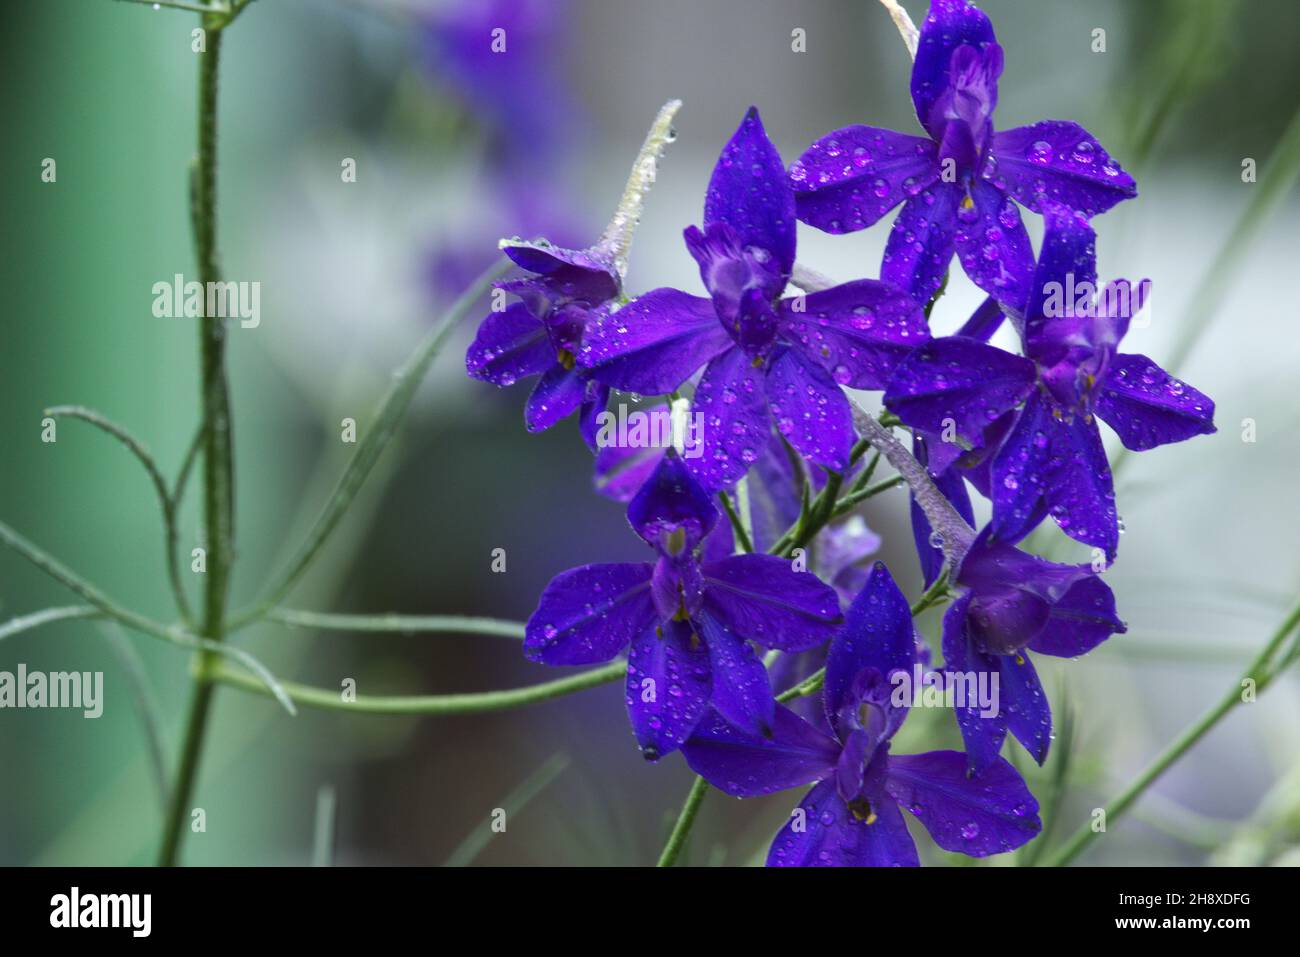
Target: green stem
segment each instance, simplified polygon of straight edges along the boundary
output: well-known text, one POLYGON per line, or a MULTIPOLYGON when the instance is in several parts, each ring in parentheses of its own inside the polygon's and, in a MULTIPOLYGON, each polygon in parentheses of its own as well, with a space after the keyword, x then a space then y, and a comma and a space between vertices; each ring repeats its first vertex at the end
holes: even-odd
POLYGON ((66 405, 44 409, 45 416, 76 418, 91 424, 115 438, 134 455, 145 469, 154 487, 163 517, 165 540, 165 559, 169 580, 177 610, 187 626, 192 626, 192 618, 187 597, 181 582, 177 554, 176 502, 169 490, 165 480, 148 449, 125 428, 113 422, 94 410, 80 406, 66 405))
MULTIPOLYGON (((110 598, 97 587, 75 573, 5 524, 0 521, 0 542, 24 557, 34 565, 84 599, 105 617, 111 618, 131 629, 188 649, 204 651, 236 659, 261 679, 267 687, 268 692, 275 696, 288 711, 293 712, 292 703, 283 695, 275 678, 256 658, 239 648, 229 647, 193 634, 182 628, 164 625, 121 605, 110 598)), ((29 616, 39 619, 18 629, 16 620, 8 623, 3 634, 10 634, 63 617, 92 617, 88 612, 84 615, 68 613, 55 616, 47 612, 29 616)))
POLYGON ((693 825, 701 804, 709 788, 708 782, 702 777, 697 776, 686 798, 677 820, 657 862, 657 867, 672 867, 678 859, 693 825))
POLYGON ((0 640, 60 620, 95 618, 103 617, 104 613, 100 609, 89 606, 66 606, 50 608, 16 617, 0 625, 0 640))
POLYGON ((447 615, 413 616, 393 614, 361 615, 322 613, 281 608, 276 608, 267 615, 268 619, 293 627, 364 632, 437 633, 479 634, 521 639, 525 637, 525 623, 484 617, 447 615))
POLYGON ((734 507, 729 495, 726 491, 720 491, 718 495, 719 499, 731 525, 738 544, 745 553, 750 553, 754 552, 754 546, 750 537, 734 507))
MULTIPOLYGON (((1236 683, 1228 689, 1219 702, 1188 728, 1116 798, 1104 809, 1106 825, 1110 826, 1170 767, 1175 763, 1242 701, 1242 684, 1248 680, 1254 681, 1257 695, 1282 671, 1278 668, 1269 669, 1269 665, 1290 634, 1300 625, 1300 603, 1296 603, 1260 653, 1250 664, 1236 683)), ((1063 866, 1068 864, 1087 848, 1098 835, 1089 824, 1077 830, 1067 843, 1048 860, 1048 866, 1063 866)))
MULTIPOLYGON (((210 642, 221 643, 225 633, 224 619, 233 549, 233 478, 230 409, 225 366, 226 328, 222 317, 210 316, 200 320, 200 355, 204 474, 204 523, 207 554, 201 634, 210 642)), ((217 96, 222 30, 215 17, 207 17, 206 51, 199 56, 198 103, 198 157, 193 180, 193 211, 194 242, 200 281, 206 289, 219 278, 216 237, 217 96)), ((163 866, 175 865, 201 755, 213 691, 211 677, 218 658, 208 650, 198 653, 193 679, 193 689, 170 807, 164 824, 158 863, 163 866)))
MULTIPOLYGON (((563 678, 535 685, 501 691, 418 696, 358 696, 345 701, 340 691, 283 681, 280 686, 294 703, 311 708, 365 714, 445 715, 478 713, 505 710, 541 702, 616 681, 626 676, 626 661, 618 660, 601 667, 563 678)), ((223 664, 213 669, 212 681, 253 693, 268 695, 265 684, 240 671, 223 664)))

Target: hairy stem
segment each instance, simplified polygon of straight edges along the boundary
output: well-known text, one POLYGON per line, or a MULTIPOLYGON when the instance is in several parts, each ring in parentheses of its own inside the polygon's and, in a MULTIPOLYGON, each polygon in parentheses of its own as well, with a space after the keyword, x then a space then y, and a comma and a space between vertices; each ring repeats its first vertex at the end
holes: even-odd
MULTIPOLYGON (((204 519, 206 558, 201 634, 209 642, 220 643, 224 636, 224 619, 233 549, 233 478, 230 409, 225 364, 226 325, 220 316, 206 316, 200 324, 200 358, 203 435, 204 519)), ((193 182, 193 212, 194 242, 200 281, 205 289, 219 278, 216 236, 217 89, 223 24, 206 17, 206 51, 199 56, 198 105, 198 155, 193 182)), ((192 694, 169 810, 164 824, 158 862, 162 866, 175 865, 201 754, 213 692, 211 677, 217 657, 206 649, 197 655, 192 694)))

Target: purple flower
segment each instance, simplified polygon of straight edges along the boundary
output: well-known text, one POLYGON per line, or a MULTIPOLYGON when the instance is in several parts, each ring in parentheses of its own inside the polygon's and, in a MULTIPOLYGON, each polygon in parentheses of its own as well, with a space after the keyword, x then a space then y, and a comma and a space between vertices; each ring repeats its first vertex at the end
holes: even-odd
POLYGON ((711 714, 682 749, 690 766, 714 786, 733 796, 750 797, 814 783, 768 851, 768 866, 916 866, 920 861, 900 808, 916 816, 941 848, 977 857, 1014 850, 1041 831, 1037 803, 1016 770, 999 757, 976 778, 968 777, 966 757, 955 751, 938 751, 915 755, 891 755, 891 740, 904 721, 910 699, 901 678, 911 679, 918 658, 909 605, 882 564, 877 564, 829 650, 822 700, 831 735, 779 705, 770 740, 743 733, 711 714))
POLYGON ((585 440, 594 448, 598 414, 606 408, 610 389, 594 381, 575 362, 585 328, 597 317, 609 310, 621 291, 621 282, 611 258, 599 246, 577 251, 538 243, 512 242, 503 244, 504 253, 533 276, 499 283, 497 287, 520 297, 501 312, 490 313, 482 322, 465 358, 469 376, 506 388, 525 376, 542 374, 525 406, 525 420, 528 431, 542 431, 581 408, 580 428, 585 440))
POLYGON ((1139 451, 1213 432, 1214 402, 1142 355, 1117 353, 1117 347, 1143 300, 1149 283, 1114 282, 1096 295, 1095 234, 1083 217, 1059 205, 1044 203, 1046 232, 1021 330, 1025 357, 1014 355, 964 335, 931 340, 901 363, 883 401, 905 423, 934 437, 951 428, 963 445, 980 447, 997 434, 996 454, 987 457, 987 468, 964 472, 993 501, 993 530, 1003 541, 1018 542, 1049 514, 1067 535, 1104 550, 1109 562, 1115 558, 1119 533, 1112 478, 1095 416, 1107 422, 1128 449, 1139 451))
POLYGON ((1027 651, 1060 657, 1075 657, 1086 653, 1113 634, 1126 632, 1126 626, 1117 616, 1113 592, 1089 566, 1057 564, 1026 553, 1009 544, 994 540, 992 526, 984 527, 959 565, 954 581, 963 592, 944 616, 942 645, 947 673, 960 674, 969 686, 998 687, 996 713, 990 714, 969 698, 955 709, 972 770, 978 773, 996 762, 1008 729, 1041 765, 1046 758, 1051 738, 1051 710, 1027 651))
POLYGON ((841 620, 836 592, 809 573, 794 571, 789 561, 766 554, 726 555, 706 541, 719 516, 707 492, 696 482, 675 453, 667 455, 629 505, 628 518, 635 532, 658 553, 656 562, 587 565, 564 572, 548 583, 526 628, 525 654, 532 660, 552 665, 576 665, 609 661, 629 645, 626 699, 634 733, 645 756, 652 761, 680 747, 711 705, 727 721, 760 738, 771 733, 775 704, 768 676, 749 641, 794 653, 812 648, 828 640, 841 620))
POLYGON ((703 456, 693 469, 703 485, 723 488, 741 478, 762 452, 773 420, 792 446, 814 463, 836 470, 846 468, 854 436, 849 403, 839 387, 882 388, 896 364, 929 333, 917 304, 899 290, 878 281, 860 280, 804 296, 781 299, 795 262, 795 204, 778 151, 767 137, 756 109, 751 108, 718 159, 706 196, 703 229, 688 227, 684 237, 711 298, 705 300, 668 287, 650 291, 616 312, 601 316, 589 329, 578 361, 599 381, 615 388, 648 395, 670 392, 708 363, 694 397, 694 409, 704 416, 703 456))
POLYGON ((790 178, 797 192, 799 220, 836 235, 867 228, 903 202, 885 249, 881 278, 907 290, 924 303, 934 295, 955 251, 968 277, 982 289, 1018 310, 1025 298, 1033 265, 1032 250, 1015 201, 1037 213, 1050 198, 1091 217, 1136 194, 1135 183, 1088 132, 1075 123, 1049 120, 995 134, 992 122, 1004 57, 987 16, 964 0, 934 0, 921 29, 911 82, 912 100, 928 139, 860 125, 837 130, 816 141, 791 167, 790 178))

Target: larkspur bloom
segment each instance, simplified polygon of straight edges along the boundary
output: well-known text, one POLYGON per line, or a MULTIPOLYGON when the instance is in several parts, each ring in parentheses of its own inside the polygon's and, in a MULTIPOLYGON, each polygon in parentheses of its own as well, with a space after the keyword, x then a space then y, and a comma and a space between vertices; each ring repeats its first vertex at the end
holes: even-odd
POLYGON ((690 767, 723 792, 739 797, 756 796, 810 784, 814 785, 772 844, 767 859, 768 866, 916 866, 920 860, 900 809, 913 813, 941 848, 978 857, 1014 850, 1041 831, 1037 802, 1012 766, 999 757, 977 777, 969 777, 966 756, 953 750, 913 755, 891 755, 891 740, 906 718, 908 701, 890 677, 898 672, 910 676, 918 656, 909 605, 883 565, 877 564, 829 649, 822 699, 830 734, 779 705, 770 741, 746 734, 711 714, 682 749, 690 767))
POLYGON ((801 221, 834 234, 852 232, 872 226, 894 207, 904 204, 886 244, 881 276, 927 302, 937 291, 954 253, 975 285, 1017 309, 1024 299, 1033 267, 1032 249, 1016 203, 1041 213, 1045 199, 1063 203, 1090 217, 1136 195, 1135 183, 1086 130, 1072 122, 1050 120, 995 133, 992 122, 1004 56, 987 15, 964 0, 933 0, 921 30, 910 84, 915 111, 928 139, 855 124, 818 139, 790 168, 801 221))
MULTIPOLYGON (((813 496, 823 488, 827 477, 821 470, 808 468, 802 460, 795 461, 784 441, 774 433, 762 450, 747 479, 748 520, 752 543, 756 551, 766 552, 794 525, 800 514, 802 483, 807 482, 813 496)), ((866 559, 878 550, 882 541, 859 514, 822 529, 817 536, 809 562, 812 571, 835 588, 846 606, 859 591, 867 574, 866 559)), ((596 491, 616 501, 628 502, 655 470, 667 452, 664 448, 634 448, 610 445, 597 451, 594 481, 596 491)), ((648 413, 659 422, 658 430, 665 431, 670 412, 661 405, 648 413)), ((845 480, 852 480, 862 468, 859 461, 846 473, 845 480)), ((694 461, 688 444, 684 464, 689 472, 694 461)), ((729 526, 720 525, 715 535, 729 526)))
POLYGON ((502 243, 503 252, 532 275, 496 284, 499 288, 520 298, 499 312, 491 312, 482 322, 465 358, 469 376, 506 388, 524 377, 541 374, 525 406, 525 423, 530 431, 543 431, 580 408, 580 431, 588 444, 595 448, 596 416, 607 407, 609 388, 595 381, 575 363, 586 326, 615 305, 621 293, 621 282, 611 252, 599 245, 580 251, 523 241, 502 243))
POLYGON ((728 721, 758 737, 771 733, 775 704, 769 678, 750 641, 794 654, 827 642, 842 618, 835 592, 810 573, 795 571, 788 560, 761 554, 721 555, 706 542, 719 517, 709 497, 675 453, 666 455, 650 479, 630 502, 627 515, 635 532, 658 553, 655 563, 591 564, 561 573, 546 587, 526 627, 525 652, 530 659, 555 666, 606 662, 630 646, 625 696, 634 733, 645 756, 652 761, 678 748, 702 719, 710 704, 728 721))
POLYGON ((1040 764, 1045 760, 1053 733, 1050 706, 1027 652, 1072 658, 1086 653, 1114 634, 1126 632, 1126 626, 1117 616, 1113 592, 1088 565, 1061 565, 1027 553, 994 538, 991 526, 984 527, 966 553, 952 580, 962 593, 944 615, 942 645, 946 670, 980 682, 980 675, 997 676, 1000 700, 996 715, 983 715, 977 702, 954 708, 972 770, 978 773, 996 762, 1008 729, 1040 764))
POLYGON ((1127 449, 1139 451, 1213 432, 1214 401, 1169 374, 1144 355, 1119 353, 1116 348, 1145 297, 1148 283, 1113 282, 1096 295, 1095 233, 1081 215, 1049 203, 1044 209, 1047 227, 1021 331, 1025 356, 1013 355, 975 338, 955 336, 931 340, 901 363, 884 396, 885 404, 907 424, 933 436, 950 426, 967 445, 985 445, 990 430, 999 433, 996 452, 986 457, 987 468, 965 472, 993 502, 993 530, 1002 541, 1020 541, 1048 514, 1069 537, 1104 550, 1109 562, 1116 556, 1119 532, 1112 477, 1095 416, 1108 423, 1127 449))
POLYGON ((708 300, 669 288, 654 289, 614 313, 599 317, 587 331, 579 361, 600 383, 646 396, 670 392, 707 364, 694 397, 694 409, 704 416, 703 455, 692 470, 708 488, 723 488, 742 477, 762 452, 773 422, 794 448, 815 464, 838 470, 847 467, 854 437, 850 408, 840 386, 880 390, 901 358, 928 335, 923 315, 912 298, 883 282, 863 279, 804 296, 782 298, 795 261, 796 235, 795 202, 778 152, 767 136, 756 109, 751 108, 720 155, 706 195, 703 230, 692 226, 685 231, 686 246, 699 265, 708 300))

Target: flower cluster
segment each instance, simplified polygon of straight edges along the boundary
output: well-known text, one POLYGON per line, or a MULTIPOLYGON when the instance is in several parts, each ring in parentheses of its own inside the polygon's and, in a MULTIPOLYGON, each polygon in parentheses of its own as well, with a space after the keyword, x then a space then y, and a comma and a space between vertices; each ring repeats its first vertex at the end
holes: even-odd
POLYGON ((1117 351, 1150 283, 1097 285, 1094 216, 1137 194, 1134 181, 1082 126, 1057 120, 996 132, 993 119, 1004 56, 987 17, 966 0, 934 0, 920 31, 910 89, 924 137, 853 125, 824 135, 787 169, 753 107, 722 150, 706 191, 702 223, 683 233, 707 296, 662 287, 627 300, 621 267, 605 242, 579 251, 511 240, 502 248, 529 275, 501 285, 519 301, 485 318, 466 359, 470 375, 503 386, 540 373, 525 412, 529 430, 545 429, 575 410, 596 457, 596 488, 627 505, 628 523, 654 554, 644 563, 587 565, 561 573, 547 586, 527 627, 525 654, 547 665, 589 664, 627 655, 626 704, 644 757, 656 761, 676 751, 711 785, 740 798, 812 785, 767 855, 772 865, 918 865, 902 810, 917 818, 940 848, 979 857, 1019 848, 1041 831, 1037 802, 1002 751, 1008 732, 1041 764, 1051 741, 1052 714, 1029 653, 1075 658, 1125 629, 1101 574, 1117 556, 1120 525, 1098 418, 1134 451, 1213 432, 1213 401, 1142 356, 1117 351), (861 566, 880 541, 852 509, 877 491, 870 481, 882 455, 910 487, 916 548, 927 592, 911 607, 885 565, 861 566), (868 228, 901 203, 878 276, 835 285, 796 265, 796 222, 837 234, 868 228), (965 752, 890 753, 920 676, 995 690, 992 701, 958 696, 951 702, 965 752), (597 420, 616 393, 665 399, 645 413, 660 424, 686 414, 700 424, 689 445, 624 448, 598 442, 597 420), (988 298, 956 334, 934 337, 927 321, 954 258, 988 298), (1056 564, 1017 547, 1049 516, 1064 534, 1095 549, 1089 564, 1056 564), (913 615, 944 600, 940 667, 934 667, 913 615), (886 412, 868 420, 846 390, 879 391, 886 412), (1043 216, 1045 233, 1036 258, 1020 208, 1043 216), (1006 352, 989 341, 1008 318, 1021 348, 1006 352), (991 519, 977 531, 971 487, 991 503, 991 519), (893 430, 910 433, 910 454, 893 430))

